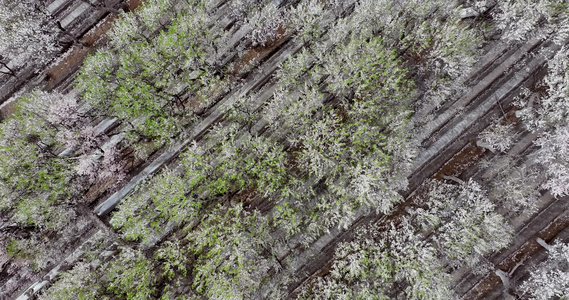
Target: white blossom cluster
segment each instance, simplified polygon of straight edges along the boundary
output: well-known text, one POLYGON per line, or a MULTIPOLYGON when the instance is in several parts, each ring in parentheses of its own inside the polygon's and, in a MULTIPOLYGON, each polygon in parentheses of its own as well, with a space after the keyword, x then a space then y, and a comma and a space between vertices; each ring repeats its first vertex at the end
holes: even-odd
POLYGON ((51 25, 49 16, 40 10, 35 8, 33 1, 22 1, 0 0, 0 52, 2 62, 8 64, 15 69, 20 68, 31 62, 43 64, 49 61, 52 55, 58 48, 56 43, 58 35, 58 30, 53 23, 51 25))
POLYGON ((519 290, 532 299, 544 300, 549 299, 563 299, 569 296, 569 244, 563 243, 556 243, 548 247, 547 252, 547 259, 535 267, 531 273, 529 278, 520 285, 519 290))

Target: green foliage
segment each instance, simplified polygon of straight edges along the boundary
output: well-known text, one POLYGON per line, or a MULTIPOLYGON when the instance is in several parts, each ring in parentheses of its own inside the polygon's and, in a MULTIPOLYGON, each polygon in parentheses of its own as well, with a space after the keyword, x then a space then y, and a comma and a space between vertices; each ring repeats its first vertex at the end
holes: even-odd
POLYGON ((113 227, 121 230, 123 238, 130 240, 139 240, 148 241, 154 236, 159 235, 164 229, 163 225, 168 222, 182 223, 188 221, 200 212, 202 205, 200 194, 203 190, 204 182, 210 175, 204 172, 210 169, 209 162, 195 143, 182 155, 182 164, 185 168, 185 173, 181 174, 177 171, 168 169, 164 170, 139 187, 137 191, 131 194, 121 201, 112 216, 110 222, 113 227), (206 170, 201 170, 203 166, 206 170))
POLYGON ((209 28, 209 16, 204 6, 204 0, 189 5, 182 10, 177 10, 170 25, 166 28, 160 25, 160 20, 167 11, 162 0, 147 3, 134 13, 121 15, 121 19, 111 32, 109 46, 88 58, 78 77, 76 86, 87 100, 104 114, 118 118, 132 125, 131 130, 137 135, 153 139, 157 145, 171 142, 173 138, 196 119, 191 107, 199 107, 206 102, 211 90, 216 87, 217 78, 211 71, 205 60, 212 52, 211 43, 216 44, 216 38, 209 28), (147 32, 151 28, 159 30, 147 32))
POLYGON ((190 218, 198 211, 201 205, 198 201, 194 201, 185 194, 188 192, 185 181, 181 177, 169 170, 165 170, 153 181, 153 185, 150 192, 150 198, 162 218, 172 221, 179 222, 185 219, 190 218))
POLYGON ((556 3, 554 2, 550 4, 554 12, 550 13, 554 16, 565 16, 569 15, 569 4, 565 3, 556 3))
POLYGON ((377 95, 384 97, 384 100, 390 100, 400 105, 404 103, 410 99, 401 98, 389 99, 388 96, 406 96, 405 91, 399 92, 400 89, 408 89, 410 82, 405 82, 404 77, 406 74, 406 70, 401 68, 395 51, 389 49, 384 46, 383 39, 379 37, 369 39, 362 37, 351 35, 348 43, 339 45, 323 59, 322 64, 326 73, 330 76, 329 83, 330 90, 338 95, 345 95, 348 91, 357 98, 366 97, 371 92, 377 95), (367 90, 368 94, 363 93, 367 90))
POLYGON ((234 126, 218 127, 214 129, 212 140, 216 142, 211 149, 207 150, 194 144, 182 155, 183 159, 182 164, 185 169, 185 180, 191 188, 195 187, 197 196, 206 191, 210 196, 236 192, 246 187, 255 187, 259 194, 268 195, 287 191, 286 186, 292 179, 288 176, 286 164, 286 155, 282 147, 270 139, 260 136, 252 136, 248 134, 239 137, 238 127, 234 126), (214 153, 218 155, 212 158, 214 153))
POLYGON ((274 226, 278 228, 282 228, 286 231, 289 236, 301 232, 301 216, 299 216, 298 209, 291 207, 290 203, 286 202, 284 204, 275 206, 273 216, 274 226))
POLYGON ((193 272, 194 278, 193 283, 196 291, 212 299, 239 299, 250 298, 255 289, 263 282, 259 281, 274 264, 274 260, 264 257, 262 253, 270 239, 267 230, 267 219, 256 213, 247 213, 240 205, 227 208, 219 206, 203 217, 199 228, 190 231, 187 236, 188 242, 188 250, 196 256, 193 272))
POLYGON ((109 277, 109 281, 108 290, 112 292, 119 297, 126 297, 126 299, 141 299, 139 300, 149 299, 154 292, 153 285, 156 279, 151 261, 146 258, 142 252, 133 250, 129 248, 122 248, 119 257, 107 265, 107 270, 109 277))
POLYGON ((282 146, 278 145, 270 140, 259 136, 246 136, 235 153, 235 159, 241 157, 243 166, 238 166, 247 178, 244 186, 256 186, 258 191, 266 196, 277 192, 287 183, 288 177, 287 169, 285 165, 285 153, 282 146))
POLYGON ((71 185, 72 165, 66 160, 55 155, 56 149, 60 146, 55 137, 57 132, 53 125, 45 120, 42 114, 30 110, 29 105, 39 100, 41 95, 32 94, 21 98, 15 113, 0 124, 0 210, 14 210, 14 220, 21 224, 37 226, 43 226, 56 229, 64 225, 66 221, 60 222, 56 220, 63 215, 59 212, 53 210, 54 206, 68 200, 75 188, 71 185))
POLYGON ((21 241, 14 239, 10 239, 6 244, 5 248, 8 255, 15 258, 26 258, 28 255, 26 251, 28 251, 31 249, 28 249, 24 246, 23 246, 21 241))
POLYGON ((211 159, 209 153, 206 153, 204 148, 198 145, 194 141, 185 152, 181 154, 181 164, 184 168, 184 180, 186 183, 188 190, 198 190, 197 195, 202 191, 201 189, 205 180, 209 178, 213 179, 213 176, 210 176, 214 166, 210 165, 211 159))
POLYGON ((73 212, 68 210, 68 207, 64 205, 55 205, 54 203, 50 203, 45 197, 36 197, 32 198, 27 198, 18 202, 15 208, 12 220, 23 226, 43 227, 54 230, 59 230, 68 225, 68 221, 74 216, 73 212))
POLYGON ((113 98, 113 92, 118 84, 114 77, 115 62, 117 58, 115 53, 108 49, 103 48, 86 58, 75 83, 77 89, 82 91, 82 98, 88 101, 92 106, 97 107, 106 108, 110 106, 113 98))
POLYGON ((442 271, 442 265, 436 258, 436 253, 433 247, 413 233, 408 223, 404 222, 401 227, 390 229, 383 233, 375 232, 366 228, 360 230, 352 242, 340 244, 336 250, 335 259, 330 275, 324 278, 319 278, 310 286, 304 288, 299 298, 304 299, 393 299, 397 297, 398 290, 396 286, 401 282, 405 287, 405 294, 408 299, 450 299, 454 297, 448 286, 449 276, 442 271))
POLYGON ((165 261, 162 265, 163 271, 162 275, 171 280, 173 279, 176 274, 186 277, 188 273, 186 267, 189 263, 187 256, 188 249, 182 247, 179 240, 172 242, 168 241, 164 243, 159 250, 156 251, 156 258, 165 261))
MULTIPOLYGON (((359 1, 352 16, 339 19, 328 31, 327 41, 311 40, 313 46, 294 55, 281 68, 277 90, 266 106, 256 107, 247 102, 258 95, 252 94, 229 109, 231 114, 197 143, 191 144, 183 153, 175 170, 165 170, 120 203, 110 222, 114 228, 120 229, 124 239, 149 241, 162 233, 167 222, 188 227, 187 241, 171 240, 160 245, 154 256, 160 263, 160 272, 167 286, 177 284, 176 278, 189 277, 197 293, 206 298, 250 298, 278 266, 272 252, 269 225, 285 230, 287 239, 300 232, 298 239, 304 246, 334 226, 347 228, 355 218, 357 209, 389 213, 401 198, 397 191, 406 188, 415 146, 410 143, 411 126, 409 118, 418 95, 414 79, 431 72, 436 74, 426 85, 445 86, 457 75, 457 62, 471 53, 468 30, 446 21, 442 1, 407 1, 394 5, 388 1, 359 1), (276 207, 268 217, 250 211, 231 196, 244 194, 261 197, 276 207), (448 70, 430 70, 439 56, 443 67, 455 64, 448 70), (253 125, 263 118, 270 124, 259 133, 253 125)), ((144 136, 161 145, 172 141, 196 119, 195 112, 208 105, 219 79, 211 63, 224 37, 210 22, 204 1, 191 1, 181 10, 173 9, 173 15, 159 7, 172 4, 156 0, 134 14, 124 14, 110 35, 109 47, 88 58, 76 84, 89 102, 104 114, 117 117, 130 125, 132 140, 144 136), (171 23, 165 26, 159 22, 167 15, 171 23)), ((403 238, 393 228, 387 236, 374 235, 340 247, 332 273, 314 288, 321 298, 385 299, 395 296, 389 291, 402 282, 408 298, 422 299, 451 296, 438 258, 440 245, 453 247, 452 241, 435 244, 420 239, 415 229, 405 224, 403 238)), ((140 299, 155 295, 152 265, 141 252, 124 249, 115 264, 109 264, 110 291, 121 297, 140 299)), ((335 3, 308 1, 297 7, 295 25, 302 39, 314 39, 323 33, 321 10, 335 3)), ((459 245, 461 249, 474 243, 470 240, 459 245)))
POLYGON ((25 238, 19 237, 14 237, 6 236, 6 243, 5 250, 8 255, 18 261, 27 263, 31 267, 34 272, 40 272, 45 269, 48 265, 53 263, 53 249, 45 244, 49 241, 48 237, 33 235, 25 238))
POLYGON ((121 230, 121 234, 124 239, 130 241, 136 240, 142 238, 148 238, 154 232, 151 223, 158 215, 158 213, 151 210, 147 210, 147 201, 136 193, 131 194, 121 201, 112 216, 110 223, 113 228, 121 230))

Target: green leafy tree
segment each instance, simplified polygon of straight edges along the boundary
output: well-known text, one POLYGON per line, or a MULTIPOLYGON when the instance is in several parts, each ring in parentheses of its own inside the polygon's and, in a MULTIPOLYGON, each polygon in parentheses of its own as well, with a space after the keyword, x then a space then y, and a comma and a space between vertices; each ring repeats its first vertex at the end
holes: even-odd
POLYGON ((156 280, 156 276, 154 272, 152 261, 145 257, 143 253, 137 250, 133 250, 125 247, 121 249, 120 255, 111 262, 107 264, 106 271, 109 276, 108 290, 112 292, 117 296, 129 299, 149 299, 155 291, 154 284, 156 280))
POLYGON ((18 109, 11 117, 0 123, 0 157, 4 157, 0 161, 0 189, 2 197, 0 208, 4 210, 16 209, 13 218, 22 224, 60 228, 65 225, 66 221, 60 222, 60 217, 68 213, 60 214, 62 210, 53 210, 52 207, 64 204, 74 192, 72 181, 72 165, 64 158, 57 156, 57 150, 61 144, 56 140, 57 127, 44 118, 42 114, 31 109, 28 104, 35 99, 33 94, 21 99, 18 109))
POLYGON ((270 238, 267 231, 267 219, 255 212, 251 213, 244 211, 241 205, 226 208, 219 206, 203 217, 199 227, 188 232, 189 251, 195 255, 196 259, 194 263, 192 272, 194 276, 193 284, 197 292, 212 299, 241 299, 250 298, 262 282, 261 278, 265 277, 268 271, 276 266, 275 259, 267 255, 266 251, 270 238))
POLYGON ((76 85, 85 99, 104 114, 118 118, 131 126, 132 139, 139 136, 151 139, 158 145, 167 143, 195 120, 195 112, 201 108, 207 107, 213 90, 220 87, 217 84, 218 78, 207 62, 207 58, 215 53, 215 45, 221 37, 210 26, 210 16, 206 6, 206 1, 191 1, 179 10, 168 10, 164 1, 152 1, 145 4, 134 13, 123 13, 119 22, 111 30, 108 47, 99 51, 87 59, 78 78, 76 85), (169 25, 159 23, 163 17, 171 18, 169 25))

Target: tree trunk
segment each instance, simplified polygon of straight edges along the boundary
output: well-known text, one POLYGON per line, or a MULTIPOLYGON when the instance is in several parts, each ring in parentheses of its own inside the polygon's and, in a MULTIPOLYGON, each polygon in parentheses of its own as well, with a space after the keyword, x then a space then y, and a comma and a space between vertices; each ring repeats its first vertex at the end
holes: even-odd
POLYGON ((548 251, 548 252, 552 250, 553 247, 545 242, 544 240, 538 237, 536 240, 538 244, 539 244, 548 251))
POLYGON ((18 78, 18 77, 14 70, 9 67, 8 64, 0 61, 0 65, 8 70, 10 72, 4 72, 0 71, 1 73, 13 76, 13 77, 18 78))

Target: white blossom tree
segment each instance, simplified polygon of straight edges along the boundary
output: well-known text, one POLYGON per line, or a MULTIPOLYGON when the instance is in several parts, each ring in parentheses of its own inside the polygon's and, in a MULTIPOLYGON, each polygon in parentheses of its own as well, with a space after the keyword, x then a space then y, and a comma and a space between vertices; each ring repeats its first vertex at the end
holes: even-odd
POLYGON ((19 103, 20 111, 31 118, 41 120, 40 125, 49 129, 51 141, 41 141, 46 147, 50 146, 53 155, 65 159, 55 152, 61 150, 56 147, 67 147, 68 152, 67 156, 74 156, 74 152, 79 154, 78 163, 74 166, 77 174, 86 178, 89 184, 113 178, 118 184, 126 177, 119 148, 116 144, 110 144, 103 146, 104 142, 108 137, 103 133, 97 130, 90 123, 91 114, 89 105, 80 102, 79 96, 74 93, 64 94, 55 92, 34 91, 23 98, 19 103))
POLYGON ((1 210, 11 210, 16 208, 15 218, 19 221, 37 226, 42 226, 59 224, 56 228, 66 223, 55 222, 51 223, 48 216, 52 216, 56 220, 65 215, 54 209, 50 211, 50 207, 61 205, 67 201, 71 195, 77 192, 71 184, 72 180, 71 165, 63 158, 57 156, 57 149, 60 145, 56 138, 57 127, 42 117, 41 108, 34 109, 32 104, 38 99, 33 94, 27 96, 20 100, 16 113, 9 118, 0 123, 0 158, 0 191, 1 197, 0 203, 1 210))
POLYGON ((0 3, 0 72, 16 76, 17 70, 31 62, 43 64, 49 61, 52 57, 51 55, 59 48, 57 44, 58 34, 58 29, 50 23, 50 19, 48 15, 42 11, 40 5, 34 1, 23 1, 1 0, 0 3))
POLYGON ((418 226, 424 230, 433 233, 432 239, 441 255, 442 260, 453 268, 457 268, 466 265, 472 268, 477 266, 480 262, 481 257, 487 254, 501 249, 509 245, 512 238, 512 229, 503 217, 495 211, 495 205, 488 199, 487 194, 478 183, 472 180, 455 185, 437 182, 432 182, 424 203, 425 208, 417 208, 416 213, 418 226))
POLYGON ((499 157, 503 160, 503 166, 491 180, 491 185, 488 196, 492 202, 499 206, 502 206, 511 212, 517 213, 521 213, 529 215, 535 212, 537 201, 541 195, 539 190, 544 178, 544 169, 538 164, 530 164, 516 165, 515 159, 499 157))
MULTIPOLYGON (((548 31, 554 30, 567 36, 567 17, 569 16, 566 5, 562 0, 540 0, 536 1, 530 0, 511 0, 509 1, 498 1, 496 6, 492 13, 495 22, 495 26, 502 31, 502 39, 509 41, 522 41, 527 39, 532 32, 539 28, 538 34, 545 36, 548 31)), ((563 38, 555 40, 561 42, 563 38)))
POLYGON ((569 181, 569 173, 565 170, 569 164, 569 153, 567 149, 569 145, 569 124, 566 120, 569 116, 569 61, 568 56, 569 50, 568 46, 563 46, 552 59, 547 62, 548 72, 545 76, 542 83, 546 90, 545 95, 529 95, 527 91, 517 103, 523 108, 516 114, 521 117, 528 129, 535 132, 540 132, 540 136, 534 143, 541 148, 532 156, 535 163, 542 165, 547 178, 541 188, 550 190, 554 196, 561 197, 569 194, 569 189, 567 185, 569 181))
POLYGON ((80 262, 71 269, 65 272, 60 274, 54 284, 41 294, 39 295, 39 299, 45 300, 68 299, 74 298, 83 300, 96 298, 101 296, 103 287, 99 276, 92 276, 95 274, 99 275, 96 269, 89 261, 85 262, 80 262))
POLYGON ((535 155, 535 159, 545 167, 547 176, 547 180, 542 187, 551 191, 552 194, 557 197, 561 197, 569 194, 569 170, 567 169, 569 165, 569 126, 557 127, 552 133, 546 133, 535 142, 540 148, 535 155))
POLYGON ((477 142, 477 146, 488 149, 492 152, 496 152, 497 151, 503 153, 510 149, 514 144, 518 135, 514 131, 514 125, 510 123, 505 125, 497 123, 490 126, 480 133, 477 142))
POLYGON ((543 79, 542 83, 546 90, 545 95, 527 95, 529 91, 524 92, 525 96, 518 100, 518 104, 522 109, 515 114, 520 117, 531 131, 546 130, 566 125, 569 114, 569 103, 568 99, 569 91, 569 47, 563 46, 547 63, 548 71, 543 79))
POLYGON ((543 240, 537 239, 547 250, 547 259, 530 271, 530 277, 519 286, 519 291, 532 299, 564 299, 569 296, 569 244, 559 242, 552 245, 548 245, 543 240))

